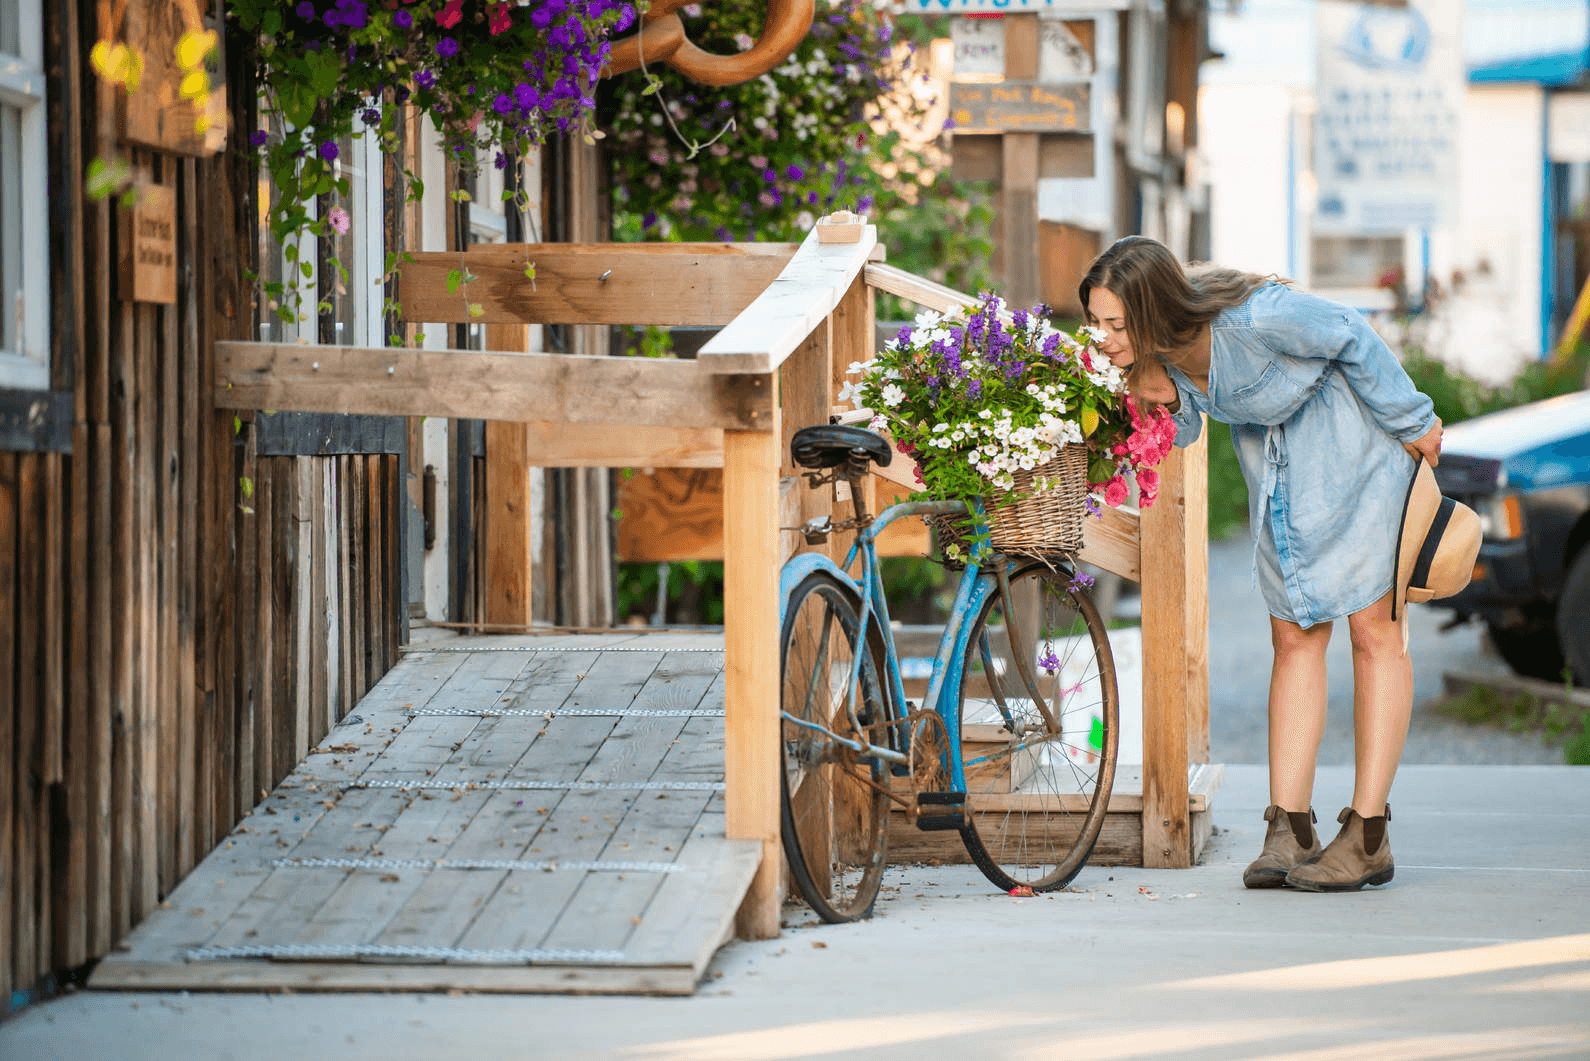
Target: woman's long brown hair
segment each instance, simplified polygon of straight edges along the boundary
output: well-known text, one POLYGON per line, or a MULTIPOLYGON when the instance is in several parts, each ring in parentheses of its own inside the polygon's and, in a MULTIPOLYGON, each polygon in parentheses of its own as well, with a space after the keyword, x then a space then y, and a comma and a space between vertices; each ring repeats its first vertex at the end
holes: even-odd
POLYGON ((1186 370, 1185 352, 1198 336, 1200 329, 1226 308, 1242 303, 1260 286, 1277 278, 1203 264, 1189 266, 1186 270, 1164 244, 1145 236, 1127 236, 1117 241, 1096 259, 1079 285, 1079 296, 1090 324, 1098 323, 1087 308, 1093 288, 1106 288, 1122 302, 1125 327, 1135 358, 1127 377, 1134 390, 1148 355, 1186 370))

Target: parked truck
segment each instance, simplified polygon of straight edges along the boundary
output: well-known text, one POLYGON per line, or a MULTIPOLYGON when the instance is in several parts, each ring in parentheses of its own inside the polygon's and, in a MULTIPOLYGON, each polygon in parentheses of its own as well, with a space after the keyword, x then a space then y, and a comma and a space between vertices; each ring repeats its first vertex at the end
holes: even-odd
POLYGON ((1581 391, 1474 418, 1448 427, 1436 476, 1444 493, 1470 505, 1480 516, 1485 536, 1471 583, 1459 595, 1435 603, 1455 612, 1459 621, 1477 618, 1485 624, 1500 654, 1518 674, 1560 682, 1569 668, 1576 684, 1590 684, 1590 391, 1581 391))

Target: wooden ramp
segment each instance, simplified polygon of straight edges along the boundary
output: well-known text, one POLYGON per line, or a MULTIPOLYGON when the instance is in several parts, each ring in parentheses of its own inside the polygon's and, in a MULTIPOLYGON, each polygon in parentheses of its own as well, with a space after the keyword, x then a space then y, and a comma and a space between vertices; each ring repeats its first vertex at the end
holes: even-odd
POLYGON ((464 638, 412 649, 304 761, 92 975, 93 988, 164 989, 431 990, 690 993, 727 934, 759 861, 759 844, 725 839, 722 634, 464 638))

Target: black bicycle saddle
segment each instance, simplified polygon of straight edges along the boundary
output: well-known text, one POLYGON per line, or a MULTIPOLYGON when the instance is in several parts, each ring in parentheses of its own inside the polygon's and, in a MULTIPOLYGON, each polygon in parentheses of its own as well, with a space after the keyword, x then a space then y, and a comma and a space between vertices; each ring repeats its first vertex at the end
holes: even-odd
POLYGON ((817 425, 804 428, 796 432, 791 441, 791 456, 794 462, 804 467, 816 469, 835 467, 846 463, 854 456, 870 459, 880 466, 889 466, 894 448, 877 433, 861 428, 841 425, 817 425))

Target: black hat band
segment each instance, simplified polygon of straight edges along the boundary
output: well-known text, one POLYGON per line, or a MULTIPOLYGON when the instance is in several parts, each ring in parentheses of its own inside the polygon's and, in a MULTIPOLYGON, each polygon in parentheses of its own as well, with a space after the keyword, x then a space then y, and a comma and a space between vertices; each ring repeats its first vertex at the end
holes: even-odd
POLYGON ((1452 498, 1443 497, 1436 513, 1426 534, 1411 575, 1410 584, 1423 588, 1427 588, 1429 573, 1445 530, 1455 509, 1455 503, 1452 498))

